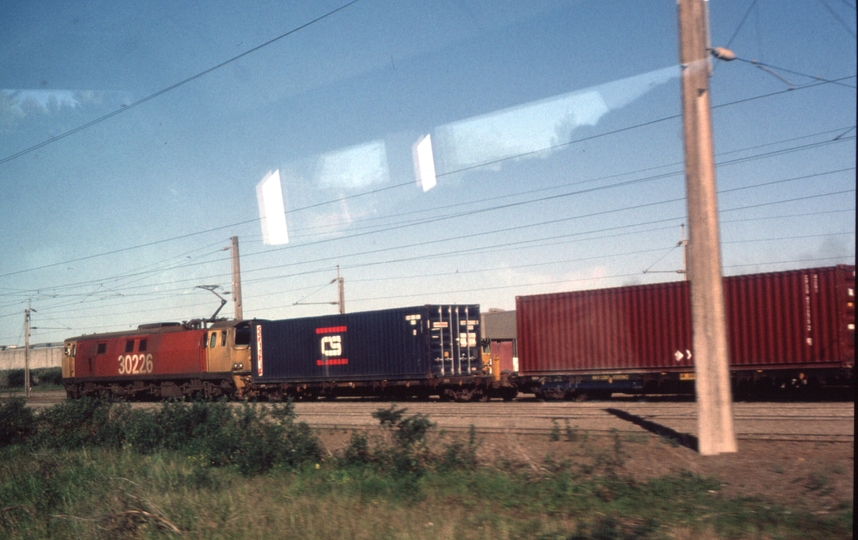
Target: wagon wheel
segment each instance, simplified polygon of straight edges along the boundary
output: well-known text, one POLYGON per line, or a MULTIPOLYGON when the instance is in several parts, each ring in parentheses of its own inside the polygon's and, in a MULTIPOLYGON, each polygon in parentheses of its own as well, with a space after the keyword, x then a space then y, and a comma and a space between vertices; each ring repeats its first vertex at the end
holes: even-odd
POLYGON ((462 389, 458 391, 452 391, 455 401, 460 402, 468 402, 472 401, 476 398, 477 394, 477 390, 470 388, 472 389, 462 389))

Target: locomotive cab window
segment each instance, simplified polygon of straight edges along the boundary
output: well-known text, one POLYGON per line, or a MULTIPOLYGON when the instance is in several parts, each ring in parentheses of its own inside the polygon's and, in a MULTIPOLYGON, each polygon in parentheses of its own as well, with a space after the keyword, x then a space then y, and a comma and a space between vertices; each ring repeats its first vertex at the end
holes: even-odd
POLYGON ((147 339, 141 339, 139 343, 138 350, 139 352, 143 352, 146 351, 147 347, 147 339))
POLYGON ((225 329, 222 333, 221 345, 225 347, 227 343, 227 332, 225 329))
POLYGON ((106 352, 106 348, 107 344, 106 342, 102 342, 97 344, 97 354, 105 354, 106 352))
POLYGON ((249 327, 243 327, 239 328, 236 328, 235 341, 236 346, 242 345, 246 346, 250 345, 250 341, 251 335, 249 327))
POLYGON ((210 342, 210 348, 215 348, 217 345, 217 332, 213 332, 211 333, 210 342))
POLYGON ((134 340, 128 340, 126 341, 125 352, 128 353, 133 352, 134 348, 134 340))

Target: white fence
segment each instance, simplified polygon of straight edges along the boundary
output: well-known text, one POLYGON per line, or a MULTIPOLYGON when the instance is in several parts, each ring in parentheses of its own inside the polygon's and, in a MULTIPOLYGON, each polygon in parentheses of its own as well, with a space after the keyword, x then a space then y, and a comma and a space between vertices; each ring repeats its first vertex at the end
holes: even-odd
MULTIPOLYGON (((63 345, 43 344, 41 345, 33 345, 30 349, 30 369, 60 367, 62 359, 63 345)), ((0 371, 25 368, 25 347, 11 348, 6 348, 0 348, 0 371)))

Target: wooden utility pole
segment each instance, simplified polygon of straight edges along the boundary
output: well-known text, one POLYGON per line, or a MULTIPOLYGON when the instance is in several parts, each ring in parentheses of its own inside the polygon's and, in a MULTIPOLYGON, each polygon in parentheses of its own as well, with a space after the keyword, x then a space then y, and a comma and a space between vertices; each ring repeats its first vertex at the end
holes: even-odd
POLYGON ((243 319, 243 312, 241 288, 239 253, 238 237, 234 235, 231 239, 232 267, 232 290, 235 310, 234 315, 235 319, 239 320, 243 319))
POLYGON ((703 456, 737 451, 733 421, 722 275, 710 103, 709 80, 710 75, 707 2, 703 0, 678 0, 682 101, 685 151, 687 201, 689 232, 688 270, 690 279, 694 358, 698 407, 699 451, 703 456))
POLYGON ((344 279, 340 275, 340 269, 338 264, 337 266, 337 278, 336 280, 338 284, 338 296, 339 314, 345 314, 344 295, 344 279))
POLYGON ((25 397, 30 398, 30 343, 29 345, 30 337, 30 321, 31 313, 30 302, 28 299, 28 307, 25 311, 25 324, 24 328, 25 340, 25 370, 24 377, 25 397))

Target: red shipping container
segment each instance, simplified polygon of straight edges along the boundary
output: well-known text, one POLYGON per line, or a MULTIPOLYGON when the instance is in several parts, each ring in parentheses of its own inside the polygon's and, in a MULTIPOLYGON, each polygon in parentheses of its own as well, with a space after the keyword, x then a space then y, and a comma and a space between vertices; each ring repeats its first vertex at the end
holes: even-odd
MULTIPOLYGON (((693 371, 690 298, 688 282, 667 283, 520 297, 516 298, 518 348, 521 375, 577 374, 605 372, 693 371)), ((837 266, 724 278, 724 286, 731 369, 840 368, 854 366, 854 304, 855 266, 837 266)))

